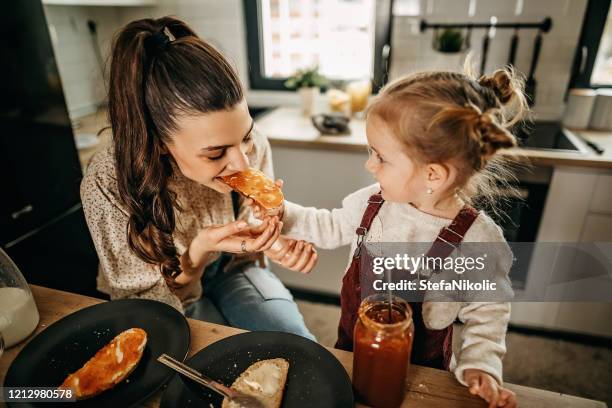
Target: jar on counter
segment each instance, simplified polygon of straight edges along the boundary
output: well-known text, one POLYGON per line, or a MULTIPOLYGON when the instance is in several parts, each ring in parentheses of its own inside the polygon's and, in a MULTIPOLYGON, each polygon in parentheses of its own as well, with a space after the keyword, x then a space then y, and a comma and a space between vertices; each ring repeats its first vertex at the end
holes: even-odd
POLYGON ((569 90, 568 100, 562 120, 562 124, 567 127, 574 129, 585 129, 589 127, 589 123, 596 100, 597 94, 593 89, 574 89, 569 90))
POLYGON ((358 313, 358 319, 354 330, 353 385, 358 398, 366 404, 376 408, 399 407, 403 401, 406 384, 406 377, 411 355, 414 333, 411 308, 405 301, 397 297, 392 297, 393 307, 389 312, 389 303, 387 295, 376 294, 365 298, 360 305, 358 313))

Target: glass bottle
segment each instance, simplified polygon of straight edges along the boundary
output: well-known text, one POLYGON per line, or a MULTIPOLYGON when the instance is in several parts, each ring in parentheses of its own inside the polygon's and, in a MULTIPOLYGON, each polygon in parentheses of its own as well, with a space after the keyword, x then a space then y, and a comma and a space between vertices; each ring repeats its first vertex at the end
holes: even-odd
POLYGON ((28 335, 34 331, 39 321, 39 314, 33 296, 27 283, 20 271, 7 254, 0 247, 0 347, 3 342, 5 347, 10 347, 25 339, 28 335))

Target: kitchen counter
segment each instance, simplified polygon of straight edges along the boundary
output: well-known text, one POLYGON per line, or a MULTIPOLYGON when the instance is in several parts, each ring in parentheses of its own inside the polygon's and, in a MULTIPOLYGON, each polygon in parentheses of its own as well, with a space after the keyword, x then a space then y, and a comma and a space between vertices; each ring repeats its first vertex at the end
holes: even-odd
POLYGON ((112 133, 110 128, 106 129, 109 125, 106 109, 100 109, 95 113, 81 117, 75 120, 76 126, 73 130, 77 138, 80 133, 97 134, 99 142, 97 145, 78 150, 78 154, 82 169, 84 170, 94 154, 108 144, 111 140, 112 133))
MULTIPOLYGON (((268 138, 272 146, 290 147, 316 149, 323 149, 328 151, 365 152, 367 143, 364 119, 353 119, 350 123, 351 135, 329 136, 320 135, 318 131, 312 124, 310 118, 302 116, 299 108, 281 107, 267 113, 258 118, 256 122, 259 128, 268 138)), ((605 132, 573 130, 573 132, 601 146, 606 151, 601 156, 590 150, 581 140, 575 141, 583 152, 565 152, 523 148, 510 151, 528 159, 531 164, 541 166, 575 166, 601 168, 612 168, 612 132, 605 132)))
MULTIPOLYGON (((256 122, 259 128, 268 138, 272 146, 299 148, 320 149, 328 151, 357 152, 365 152, 367 144, 364 121, 360 119, 354 119, 350 121, 351 135, 331 136, 321 135, 312 124, 309 118, 302 116, 299 108, 287 107, 281 107, 266 113, 257 118, 256 122)), ((575 141, 584 152, 563 152, 521 148, 517 149, 520 156, 528 159, 531 164, 541 166, 571 166, 612 169, 612 131, 571 130, 575 133, 597 144, 606 151, 599 156, 581 141, 575 141)), ((78 119, 79 126, 74 133, 97 133, 108 125, 106 110, 102 109, 97 112, 78 119)), ((99 136, 99 144, 89 148, 79 150, 79 158, 84 169, 92 156, 100 149, 111 141, 111 129, 106 129, 99 136)))
MULTIPOLYGON (((449 372, 413 365, 410 369, 406 384, 407 393, 402 407, 434 407, 438 408, 451 407, 457 408, 466 407, 482 407, 486 405, 480 398, 470 395, 465 387, 461 386, 449 372)), ((0 383, 4 382, 5 375, 11 363, 19 352, 32 337, 63 317, 80 309, 102 302, 102 300, 32 285, 32 289, 40 315, 40 321, 34 334, 23 342, 5 352, 0 361, 0 383)), ((527 387, 510 384, 505 384, 517 393, 519 406, 525 407, 556 408, 562 407, 585 408, 606 408, 605 403, 527 387)), ((190 356, 210 344, 223 338, 243 332, 242 330, 196 320, 188 319, 191 333, 190 356)), ((329 348, 330 352, 339 360, 350 376, 352 372, 352 353, 329 348)), ((148 407, 158 407, 162 392, 160 391, 142 405, 148 407)))

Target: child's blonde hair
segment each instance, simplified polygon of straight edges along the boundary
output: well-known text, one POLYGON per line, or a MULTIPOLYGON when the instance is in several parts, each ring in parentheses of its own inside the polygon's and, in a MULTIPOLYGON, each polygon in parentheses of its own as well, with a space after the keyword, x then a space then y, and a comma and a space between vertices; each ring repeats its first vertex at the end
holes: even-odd
POLYGON ((483 76, 477 79, 470 73, 469 65, 466 61, 466 74, 454 72, 426 72, 410 75, 388 84, 371 103, 367 111, 367 116, 374 115, 383 120, 417 163, 440 163, 455 166, 458 174, 454 187, 464 200, 471 202, 482 197, 496 208, 496 198, 512 193, 511 182, 514 178, 509 161, 495 154, 500 150, 516 146, 516 139, 509 130, 515 124, 523 119, 529 111, 523 91, 523 80, 510 68, 496 70, 491 76, 483 76))

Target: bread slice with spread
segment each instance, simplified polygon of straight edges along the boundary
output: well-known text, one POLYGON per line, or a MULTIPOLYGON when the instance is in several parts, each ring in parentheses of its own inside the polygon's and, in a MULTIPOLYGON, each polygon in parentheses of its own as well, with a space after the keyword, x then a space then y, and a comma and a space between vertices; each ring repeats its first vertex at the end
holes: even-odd
MULTIPOLYGON (((281 406, 289 368, 289 362, 281 358, 274 358, 257 362, 248 367, 234 382, 231 387, 246 394, 256 397, 263 405, 266 408, 278 408, 281 406)), ((240 408, 240 405, 235 402, 229 401, 227 398, 223 400, 222 408, 240 408)))
POLYGON ((101 349, 77 371, 69 375, 61 385, 59 389, 71 389, 77 400, 90 398, 113 387, 125 379, 137 366, 142 356, 147 340, 147 335, 145 331, 139 328, 131 328, 121 333, 101 349))

